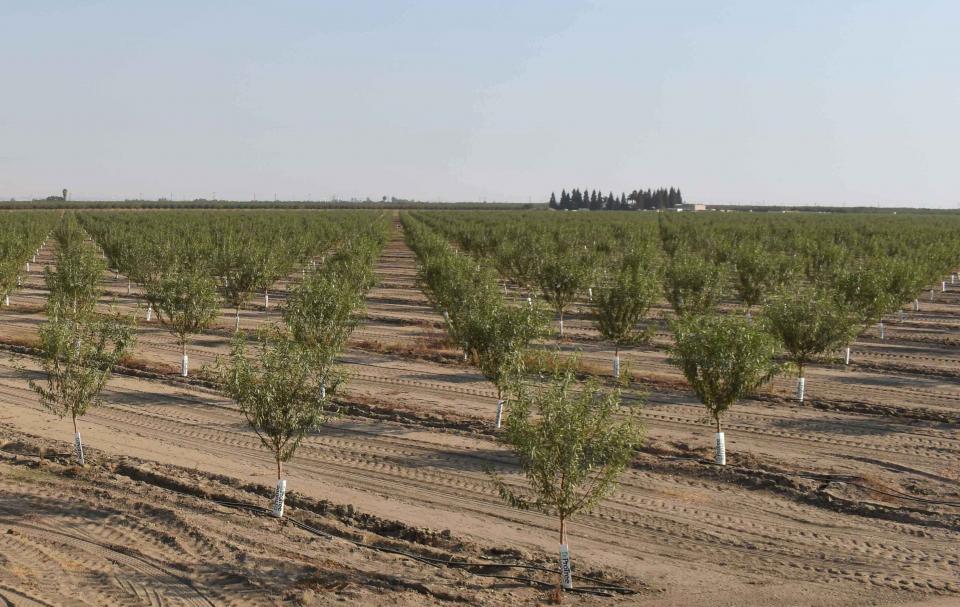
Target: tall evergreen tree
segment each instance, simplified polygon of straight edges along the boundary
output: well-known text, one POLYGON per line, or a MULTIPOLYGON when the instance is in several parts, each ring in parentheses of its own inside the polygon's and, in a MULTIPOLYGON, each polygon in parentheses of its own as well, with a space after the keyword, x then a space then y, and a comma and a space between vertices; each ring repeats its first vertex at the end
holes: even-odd
POLYGON ((549 208, 554 209, 558 209, 559 207, 555 194, 555 193, 552 192, 550 196, 549 204, 549 208))
POLYGON ((581 208, 582 204, 582 195, 579 189, 573 189, 571 197, 571 208, 576 209, 581 208))

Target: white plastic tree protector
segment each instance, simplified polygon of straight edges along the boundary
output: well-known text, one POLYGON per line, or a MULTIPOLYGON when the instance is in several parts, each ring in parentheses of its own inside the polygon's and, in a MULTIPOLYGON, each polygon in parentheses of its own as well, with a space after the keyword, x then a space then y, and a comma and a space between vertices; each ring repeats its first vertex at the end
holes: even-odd
POLYGON ((532 307, 532 297, 527 296, 527 302, 530 307, 532 307))
POLYGON ((181 377, 188 377, 189 360, 187 354, 183 354, 182 356, 181 377))
POLYGON ((272 513, 273 517, 282 518, 284 510, 286 487, 286 479, 280 479, 277 483, 276 490, 273 502, 272 513))
POLYGON ((153 310, 152 303, 150 303, 147 310, 146 317, 146 321, 149 322, 152 320, 153 310))
POLYGON ((725 465, 726 461, 725 444, 724 432, 719 432, 715 434, 715 462, 719 465, 725 465))
POLYGON ((266 290, 264 293, 264 305, 265 309, 269 309, 269 294, 266 290))
POLYGON ((564 324, 563 319, 559 319, 559 335, 562 337, 564 333, 564 324))
POLYGON ((879 336, 880 340, 885 338, 884 331, 884 323, 881 321, 879 324, 879 336))
POLYGON ((942 281, 942 292, 946 292, 946 281, 942 281))
POLYGON ((496 423, 496 428, 501 428, 502 422, 502 418, 504 406, 504 400, 500 399, 497 404, 496 423))
POLYGON ((919 307, 919 303, 918 299, 915 299, 914 302, 914 311, 918 311, 917 312, 921 309, 919 307))
POLYGON ((613 373, 614 377, 619 378, 620 376, 620 366, 621 368, 620 357, 617 353, 614 358, 613 365, 613 373))
POLYGON ((30 262, 27 262, 26 265, 26 272, 29 273, 30 271, 30 262))
POLYGON ((797 384, 797 398, 800 402, 804 402, 805 390, 805 378, 799 376, 797 384))
POLYGON ((852 348, 848 347, 846 349, 845 364, 848 365, 850 364, 851 349, 852 348))
POLYGON ((128 279, 126 292, 127 296, 130 296, 132 287, 130 279, 129 281, 128 279))
POLYGON ((568 590, 573 588, 569 549, 567 544, 560 544, 560 562, 561 584, 563 588, 568 590))
POLYGON ((83 450, 82 442, 80 433, 76 431, 74 444, 75 450, 75 455, 77 462, 81 465, 85 465, 85 460, 83 450))
POLYGON ((593 298, 593 294, 592 287, 589 287, 588 289, 588 293, 589 301, 591 301, 592 303, 593 298))
POLYGON ((321 384, 320 389, 320 395, 321 399, 326 398, 326 389, 324 384, 321 384))

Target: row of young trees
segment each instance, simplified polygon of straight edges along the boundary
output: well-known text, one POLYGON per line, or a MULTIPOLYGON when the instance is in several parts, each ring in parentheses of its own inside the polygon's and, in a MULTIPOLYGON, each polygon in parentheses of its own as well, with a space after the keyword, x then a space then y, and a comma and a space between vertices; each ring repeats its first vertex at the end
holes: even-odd
MULTIPOLYGON (((607 390, 597 381, 580 382, 576 376, 576 360, 563 360, 555 355, 528 368, 531 342, 545 335, 546 318, 541 304, 528 301, 510 301, 501 294, 495 272, 452 248, 448 240, 416 217, 405 213, 402 218, 408 244, 418 255, 420 284, 435 308, 443 313, 448 334, 463 346, 467 357, 497 389, 496 428, 501 428, 506 397, 510 402, 502 438, 518 456, 520 466, 528 481, 526 488, 515 487, 491 471, 499 495, 513 507, 538 510, 558 518, 560 547, 560 583, 556 594, 559 601, 561 588, 572 588, 570 557, 566 526, 572 515, 592 508, 613 490, 621 473, 626 469, 642 439, 642 425, 620 407, 620 389, 607 390), (551 370, 536 377, 539 369, 551 370)), ((564 290, 558 284, 551 293, 554 303, 564 290)))
POLYGON ((748 317, 761 305, 793 306, 793 315, 799 314, 806 298, 813 297, 818 305, 806 308, 805 323, 778 333, 817 333, 815 325, 836 324, 845 326, 844 336, 831 340, 831 347, 849 340, 847 333, 867 323, 879 323, 880 338, 884 336, 882 319, 912 301, 918 309, 917 293, 927 284, 936 283, 957 264, 956 220, 938 221, 925 217, 871 216, 870 222, 858 216, 821 216, 722 214, 707 218, 658 215, 655 219, 604 220, 588 216, 577 222, 558 221, 542 214, 418 213, 419 217, 486 264, 496 267, 504 280, 528 295, 538 295, 552 305, 561 325, 566 310, 577 305, 591 317, 603 336, 615 343, 627 343, 610 328, 612 318, 642 320, 658 290, 677 316, 727 310, 739 304, 748 317), (627 315, 632 301, 635 309, 627 315))
POLYGON ((205 330, 218 316, 221 305, 229 306, 235 312, 235 330, 240 328, 240 310, 258 293, 263 293, 264 310, 270 306, 270 289, 281 279, 300 269, 302 276, 315 269, 316 257, 335 246, 341 246, 350 234, 358 234, 384 223, 382 218, 370 224, 368 214, 346 211, 328 212, 243 212, 218 214, 181 212, 133 213, 90 213, 80 216, 85 228, 98 241, 113 271, 127 277, 129 294, 133 283, 140 284, 147 306, 146 319, 149 323, 154 316, 175 335, 181 350, 181 375, 188 376, 189 365, 188 345, 191 337, 205 330))
POLYGON ((667 324, 673 336, 672 359, 687 377, 717 425, 718 461, 725 461, 720 418, 727 407, 785 369, 778 361, 788 359, 797 376, 797 399, 804 401, 806 388, 805 370, 812 361, 846 346, 846 363, 850 362, 849 344, 866 324, 879 323, 879 337, 884 338, 883 319, 912 301, 918 309, 917 292, 955 268, 959 244, 957 218, 895 217, 807 217, 770 215, 758 217, 747 215, 681 219, 660 215, 654 220, 604 221, 585 216, 579 226, 531 214, 498 215, 417 213, 417 217, 491 267, 496 267, 506 283, 516 285, 523 294, 539 296, 553 305, 561 325, 566 305, 578 305, 589 314, 601 336, 614 344, 614 376, 620 376, 619 349, 645 341, 663 323, 649 313, 662 296, 674 312, 667 324))
POLYGON ((10 296, 14 290, 21 286, 23 276, 29 269, 30 263, 35 261, 40 248, 57 222, 58 213, 39 210, 38 212, 12 212, 0 214, 0 301, 5 306, 10 305, 10 296))
MULTIPOLYGON (((236 331, 230 357, 218 361, 216 372, 222 390, 235 400, 265 447, 270 450, 276 462, 278 481, 273 507, 274 516, 282 517, 286 490, 282 464, 290 459, 303 438, 324 422, 332 394, 341 382, 335 364, 358 320, 366 291, 374 284, 373 265, 389 234, 382 214, 344 239, 338 251, 293 290, 282 310, 283 322, 262 329, 252 336, 236 331)), ((46 379, 29 382, 45 407, 61 417, 70 416, 74 424, 76 460, 83 466, 85 459, 77 419, 102 402, 100 395, 112 371, 135 343, 136 314, 123 315, 113 307, 105 314, 96 309, 103 294, 102 279, 107 267, 101 255, 72 215, 67 215, 54 232, 57 245, 56 269, 47 268, 45 276, 49 292, 47 319, 40 328, 41 365, 46 379)), ((164 305, 158 306, 158 314, 167 315, 164 305)))
POLYGON ((549 208, 556 210, 644 210, 676 208, 684 204, 680 190, 671 187, 652 190, 634 190, 628 195, 622 192, 619 197, 615 196, 611 190, 605 197, 602 190, 581 190, 574 188, 569 193, 563 189, 559 198, 552 191, 548 204, 549 208))

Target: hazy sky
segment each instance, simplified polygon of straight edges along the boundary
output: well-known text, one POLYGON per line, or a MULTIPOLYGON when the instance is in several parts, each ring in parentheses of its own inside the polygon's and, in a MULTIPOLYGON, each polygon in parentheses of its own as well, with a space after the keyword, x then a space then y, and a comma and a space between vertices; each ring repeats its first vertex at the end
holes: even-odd
POLYGON ((0 197, 46 196, 67 186, 76 198, 158 197, 285 198, 413 197, 423 199, 541 201, 564 186, 616 190, 679 185, 688 199, 710 202, 853 203, 957 207, 960 202, 960 6, 957 0, 688 2, 492 2, 487 0, 288 2, 123 1, 85 2, 0 0, 0 197))

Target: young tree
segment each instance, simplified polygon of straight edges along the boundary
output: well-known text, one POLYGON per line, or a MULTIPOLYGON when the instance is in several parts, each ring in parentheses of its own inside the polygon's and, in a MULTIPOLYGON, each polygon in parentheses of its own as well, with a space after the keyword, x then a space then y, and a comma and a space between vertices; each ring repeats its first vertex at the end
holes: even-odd
POLYGON ((565 366, 556 361, 554 374, 539 380, 518 379, 511 388, 512 405, 507 417, 504 440, 518 456, 520 468, 527 480, 526 490, 516 490, 491 471, 491 475, 502 498, 512 506, 523 509, 532 508, 558 519, 560 546, 560 584, 557 591, 557 600, 561 597, 560 588, 572 589, 566 528, 567 522, 577 513, 590 510, 614 490, 618 479, 642 441, 642 428, 632 415, 620 408, 620 388, 606 389, 595 378, 582 383, 575 378, 575 361, 565 366))
POLYGON ((483 375, 497 387, 497 400, 496 427, 500 429, 505 401, 503 397, 508 385, 523 368, 523 356, 530 342, 544 334, 545 318, 539 306, 508 306, 497 299, 490 302, 478 302, 460 318, 460 331, 467 344, 473 360, 483 375))
POLYGON ((275 327, 259 332, 256 362, 251 361, 247 351, 247 340, 243 332, 236 332, 229 363, 221 361, 218 365, 218 373, 223 392, 236 401, 251 427, 275 459, 277 475, 277 484, 273 505, 273 515, 279 518, 283 516, 286 487, 282 463, 290 460, 304 437, 321 426, 326 420, 325 410, 327 395, 321 390, 320 377, 314 365, 315 359, 311 351, 284 330, 275 327))
POLYGON ((542 239, 538 233, 529 234, 521 241, 517 240, 507 243, 499 248, 497 252, 499 259, 498 265, 503 267, 505 272, 519 287, 522 295, 528 297, 532 295, 533 288, 537 281, 541 259, 542 239))
POLYGON ((240 329, 240 308, 250 297, 254 289, 266 282, 267 269, 266 265, 267 257, 260 249, 259 243, 250 238, 242 238, 238 235, 227 232, 218 234, 215 262, 216 273, 220 276, 223 282, 221 289, 225 302, 235 309, 235 331, 240 329))
POLYGON ((764 315, 768 328, 782 343, 791 360, 798 368, 797 399, 803 403, 805 392, 804 369, 811 360, 848 342, 853 336, 859 319, 854 315, 831 294, 811 286, 782 289, 765 306, 764 315))
POLYGON ((325 395, 327 383, 336 383, 330 372, 337 356, 341 353, 350 335, 360 320, 356 312, 363 304, 363 290, 361 285, 345 276, 331 272, 313 273, 295 289, 283 310, 283 318, 293 338, 299 342, 313 358, 314 369, 318 374, 321 395, 325 395))
POLYGON ((106 269, 106 264, 84 240, 84 235, 72 215, 68 215, 53 233, 58 245, 56 260, 56 271, 49 266, 45 268, 45 281, 50 293, 50 302, 58 309, 77 315, 85 315, 92 312, 101 293, 100 282, 106 269))
POLYGON ((75 453, 78 463, 84 466, 83 448, 77 420, 91 408, 102 404, 99 394, 111 376, 112 369, 130 349, 134 342, 133 319, 115 314, 100 318, 92 315, 77 316, 64 314, 54 314, 39 330, 42 367, 47 379, 42 383, 31 380, 29 385, 39 396, 43 407, 62 418, 69 415, 73 421, 75 453))
POLYGON ((639 254, 630 254, 623 258, 615 275, 608 281, 599 285, 594 291, 595 322, 601 335, 612 342, 615 348, 615 357, 613 363, 613 376, 620 377, 620 359, 619 352, 622 347, 646 342, 652 334, 653 328, 640 325, 655 302, 660 288, 657 271, 645 266, 639 254))
POLYGON ((754 392, 778 372, 779 368, 774 359, 778 352, 776 339, 762 328, 742 317, 734 316, 704 315, 683 317, 673 323, 675 343, 671 350, 670 362, 680 369, 716 424, 715 462, 723 466, 726 461, 725 441, 720 418, 733 404, 754 392))
POLYGON ((204 330, 218 316, 219 302, 216 291, 216 284, 206 271, 198 267, 183 267, 172 271, 147 287, 148 298, 155 306, 159 320, 176 337, 182 353, 181 376, 187 377, 189 364, 187 345, 190 337, 204 330))
POLYGON ((552 305, 559 317, 559 334, 562 339, 564 333, 564 312, 574 300, 589 284, 592 278, 594 269, 593 262, 587 251, 580 253, 555 245, 552 250, 547 252, 538 269, 538 281, 546 301, 552 305))
POLYGON ((679 252, 666 265, 664 277, 664 291, 667 299, 678 316, 693 314, 707 314, 715 308, 723 295, 723 290, 727 280, 727 271, 725 266, 714 264, 699 254, 679 252))
POLYGON ((898 308, 901 291, 893 285, 895 264, 889 260, 878 258, 856 262, 850 268, 840 272, 834 279, 838 295, 842 301, 860 314, 864 322, 877 322, 880 340, 885 338, 883 316, 898 308))
POLYGON ((134 320, 115 313, 101 317, 96 314, 95 307, 100 291, 98 284, 104 265, 90 248, 74 238, 63 239, 56 272, 47 271, 46 277, 51 289, 47 310, 48 320, 41 325, 39 332, 42 367, 46 377, 44 384, 31 380, 29 385, 39 396, 42 405, 61 418, 70 415, 75 433, 75 454, 79 464, 85 465, 82 442, 77 421, 90 408, 102 404, 99 395, 109 378, 113 368, 130 349, 134 341, 134 320), (92 268, 99 268, 98 272, 87 271, 92 268))
POLYGON ((792 272, 792 260, 785 256, 765 249, 757 243, 738 245, 733 254, 733 262, 735 278, 734 285, 740 299, 747 308, 746 312, 749 317, 754 306, 758 305, 775 289, 786 281, 792 272))

